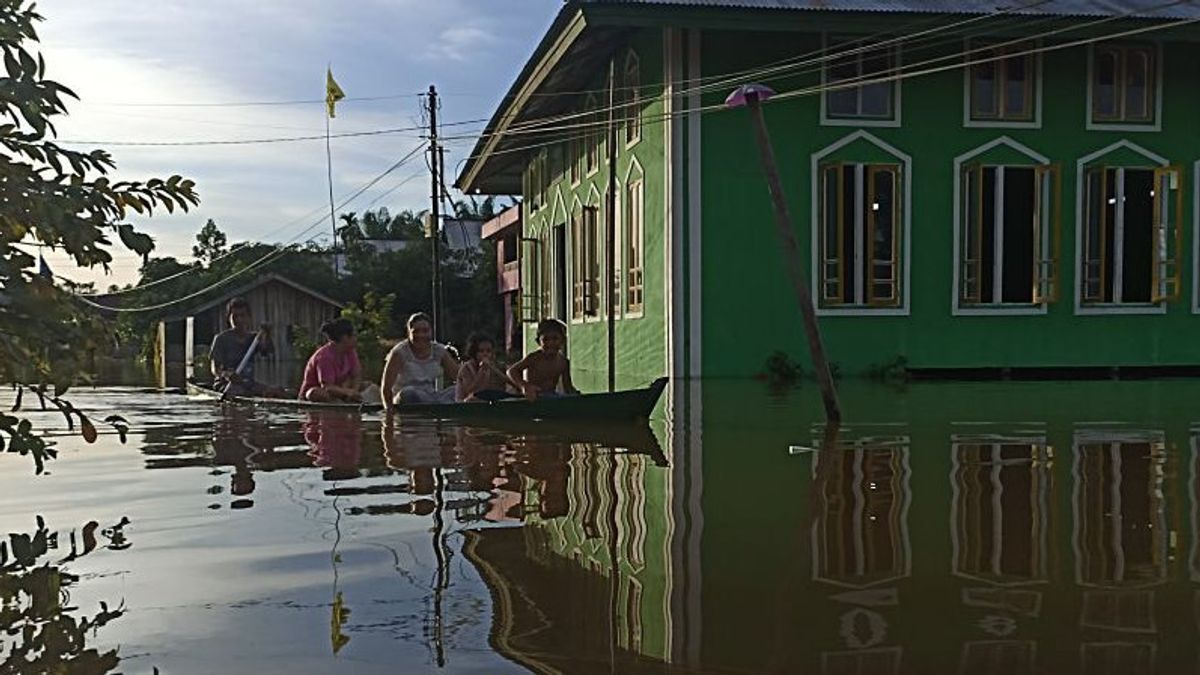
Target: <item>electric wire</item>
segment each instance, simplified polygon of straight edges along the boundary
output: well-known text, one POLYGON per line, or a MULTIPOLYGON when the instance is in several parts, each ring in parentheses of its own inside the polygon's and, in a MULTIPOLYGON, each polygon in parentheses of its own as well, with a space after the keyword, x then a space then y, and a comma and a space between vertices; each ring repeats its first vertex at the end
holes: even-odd
MULTIPOLYGON (((144 290, 169 282, 186 275, 199 271, 201 268, 191 266, 186 269, 176 273, 148 283, 108 293, 98 293, 79 294, 83 297, 110 296, 127 294, 144 290)), ((269 239, 276 234, 310 218, 314 217, 318 213, 322 214, 322 221, 328 205, 323 204, 275 229, 263 236, 264 239, 269 239)), ((400 159, 390 172, 411 160, 424 146, 419 146, 400 159)), ((221 261, 240 252, 240 249, 235 248, 223 254, 213 258, 210 263, 221 261)), ((293 237, 292 242, 297 237, 293 237)))
MULTIPOLYGON (((281 247, 277 245, 275 250, 264 255, 247 266, 204 288, 182 297, 148 306, 132 307, 113 307, 94 302, 85 296, 75 296, 83 303, 102 310, 120 313, 139 313, 163 309, 198 297, 227 284, 234 279, 273 260, 287 252, 304 235, 327 222, 323 216, 289 240, 288 246, 281 247)), ((393 164, 336 206, 340 210, 352 202, 388 175, 400 167, 415 154, 411 154, 393 164)))

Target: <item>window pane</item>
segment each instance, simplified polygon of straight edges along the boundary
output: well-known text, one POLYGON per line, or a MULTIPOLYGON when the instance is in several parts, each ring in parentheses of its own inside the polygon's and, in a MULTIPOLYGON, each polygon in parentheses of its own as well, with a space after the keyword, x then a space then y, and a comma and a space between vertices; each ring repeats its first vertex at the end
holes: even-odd
POLYGON ((892 83, 879 83, 861 87, 861 115, 865 117, 888 118, 892 116, 891 110, 892 88, 892 83))
POLYGON ((822 258, 821 262, 822 284, 822 297, 828 300, 843 301, 841 293, 842 260, 839 250, 839 195, 838 186, 839 168, 835 166, 824 169, 823 178, 822 258))
MULTIPOLYGON (((891 118, 891 107, 893 84, 889 82, 878 82, 871 84, 867 84, 861 87, 861 105, 860 114, 866 117, 891 118)), ((865 79, 872 79, 886 78, 892 75, 892 58, 889 50, 869 52, 863 55, 863 75, 865 79)))
POLYGON ((843 271, 841 293, 844 303, 855 303, 859 295, 859 289, 862 288, 861 281, 853 272, 857 253, 860 249, 858 235, 856 231, 856 209, 860 208, 864 198, 856 181, 856 175, 861 165, 848 164, 840 166, 838 172, 842 187, 840 196, 841 200, 841 220, 837 227, 841 235, 840 259, 843 271))
POLYGON ((960 298, 966 302, 977 302, 979 298, 980 267, 979 256, 979 216, 980 200, 979 171, 975 168, 968 168, 963 173, 962 183, 963 195, 963 212, 961 216, 962 230, 960 237, 962 249, 959 256, 963 262, 960 283, 960 298))
POLYGON ((1004 63, 1005 79, 1004 85, 1005 89, 1004 116, 1009 119, 1025 119, 1030 117, 1029 85, 1032 75, 1030 65, 1031 56, 1008 58, 1004 63))
POLYGON ((989 62, 972 65, 972 87, 971 91, 972 101, 972 117, 984 119, 995 117, 998 113, 998 104, 996 92, 996 62, 989 62))
POLYGON ((830 91, 826 94, 827 109, 828 116, 843 117, 848 117, 855 116, 858 111, 858 88, 849 88, 830 91))
POLYGON ((1095 53, 1093 92, 1093 119, 1112 119, 1118 117, 1116 89, 1118 62, 1117 54, 1110 50, 1099 50, 1095 53))
POLYGON ((874 170, 873 175, 873 184, 874 190, 873 201, 868 205, 872 226, 872 238, 870 254, 872 292, 870 297, 877 301, 894 300, 896 296, 895 280, 897 276, 895 254, 897 221, 895 174, 889 170, 874 170))
POLYGON ((1125 120, 1146 120, 1150 118, 1151 110, 1149 99, 1151 75, 1151 60, 1147 52, 1139 50, 1129 51, 1125 72, 1124 92, 1125 104, 1125 120))

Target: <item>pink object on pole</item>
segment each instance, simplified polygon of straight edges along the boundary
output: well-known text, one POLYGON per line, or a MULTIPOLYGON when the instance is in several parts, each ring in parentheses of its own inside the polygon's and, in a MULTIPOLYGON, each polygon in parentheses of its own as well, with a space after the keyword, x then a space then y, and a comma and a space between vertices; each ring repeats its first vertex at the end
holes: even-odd
POLYGON ((747 105, 749 94, 753 93, 759 102, 763 102, 774 96, 776 92, 766 85, 758 84, 748 84, 739 87, 730 94, 725 101, 726 107, 733 108, 743 107, 747 105))

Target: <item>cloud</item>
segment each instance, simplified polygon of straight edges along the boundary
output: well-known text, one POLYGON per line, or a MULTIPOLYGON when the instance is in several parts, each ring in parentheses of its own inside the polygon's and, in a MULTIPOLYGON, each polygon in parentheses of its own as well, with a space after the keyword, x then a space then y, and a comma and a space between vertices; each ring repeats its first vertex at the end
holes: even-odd
MULTIPOLYGON (((334 133, 414 126, 421 116, 419 95, 433 82, 444 95, 441 117, 446 122, 487 118, 560 6, 561 0, 359 0, 340 4, 321 0, 262 0, 252 3, 218 0, 202 3, 166 0, 148 9, 143 0, 109 0, 105 2, 53 3, 42 8, 47 20, 40 28, 49 76, 74 89, 83 99, 70 105, 71 114, 57 123, 61 139, 91 141, 172 141, 253 139, 324 134, 323 103, 259 106, 157 106, 143 105, 322 99, 325 68, 330 62, 349 99, 339 104, 334 133), (355 102, 354 97, 397 97, 355 102)), ((299 216, 327 204, 325 144, 320 140, 277 144, 186 147, 132 147, 100 144, 118 160, 118 178, 134 180, 179 173, 195 180, 203 202, 195 212, 134 222, 158 241, 157 254, 189 258, 193 235, 211 217, 233 241, 267 237, 299 216)), ((414 133, 333 140, 334 192, 341 199, 371 179, 423 141, 414 133)), ((428 182, 410 177, 425 166, 419 154, 412 163, 389 176, 345 210, 359 210, 408 177, 408 182, 374 204, 394 210, 427 206, 428 182)), ((68 260, 50 261, 57 273, 108 284, 134 282, 140 259, 116 249, 113 276, 73 272, 68 260)), ((454 168, 470 149, 469 139, 447 147, 447 165, 454 168)), ((286 228, 273 239, 285 238, 305 228, 307 222, 286 228)), ((324 237, 327 223, 313 229, 324 237)), ((455 133, 477 127, 453 127, 455 133)))

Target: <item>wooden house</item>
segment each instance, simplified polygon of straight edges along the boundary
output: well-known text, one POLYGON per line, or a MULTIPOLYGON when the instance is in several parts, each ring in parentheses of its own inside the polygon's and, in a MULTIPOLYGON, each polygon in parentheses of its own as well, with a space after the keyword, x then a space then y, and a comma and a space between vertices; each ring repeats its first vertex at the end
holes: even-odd
POLYGON ((191 376, 197 355, 203 356, 204 372, 196 372, 199 377, 207 377, 207 353, 214 337, 229 326, 225 307, 232 298, 241 297, 249 303, 254 326, 268 325, 275 350, 273 356, 258 363, 256 376, 260 381, 287 386, 294 385, 309 354, 296 352, 296 342, 319 341, 320 325, 339 314, 343 304, 322 293, 277 274, 260 275, 250 282, 159 322, 156 353, 160 384, 164 386, 178 384, 178 378, 191 376))

